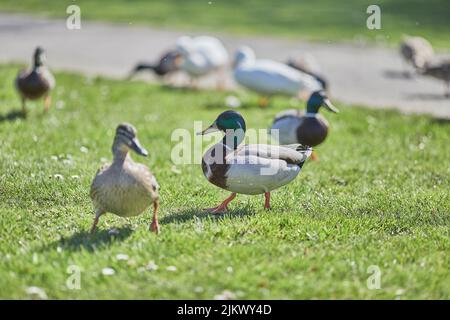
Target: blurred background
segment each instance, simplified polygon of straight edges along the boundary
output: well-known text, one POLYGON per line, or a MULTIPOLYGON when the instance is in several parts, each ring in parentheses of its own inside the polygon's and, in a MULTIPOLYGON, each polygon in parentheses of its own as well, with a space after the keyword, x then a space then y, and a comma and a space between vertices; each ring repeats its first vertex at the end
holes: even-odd
POLYGON ((0 10, 8 12, 24 12, 56 18, 66 18, 66 7, 71 4, 76 4, 82 7, 82 19, 108 21, 161 27, 169 29, 216 32, 231 32, 239 34, 270 35, 333 42, 344 40, 363 41, 369 40, 392 44, 396 44, 405 33, 427 37, 436 47, 447 48, 450 42, 450 2, 445 0, 381 0, 376 2, 367 0, 351 0, 338 2, 331 0, 304 1, 298 0, 284 0, 276 4, 269 0, 210 0, 188 0, 184 1, 170 0, 162 1, 130 0, 111 0, 107 1, 93 0, 62 1, 56 0, 41 1, 37 0, 1 0, 0 10), (366 28, 366 8, 373 3, 382 7, 382 29, 374 32, 366 28))

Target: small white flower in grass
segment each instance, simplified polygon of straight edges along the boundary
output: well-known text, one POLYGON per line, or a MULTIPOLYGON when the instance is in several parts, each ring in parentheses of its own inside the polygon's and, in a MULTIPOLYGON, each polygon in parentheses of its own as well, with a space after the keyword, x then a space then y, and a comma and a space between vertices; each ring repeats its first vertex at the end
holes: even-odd
POLYGON ((54 174, 53 178, 57 179, 58 180, 64 180, 64 179, 63 175, 59 174, 54 174))
POLYGON ((154 261, 149 261, 149 263, 147 264, 145 268, 146 268, 146 270, 154 271, 158 269, 158 267, 155 263, 154 261))
POLYGON ((65 102, 61 100, 58 100, 56 103, 56 108, 59 110, 64 109, 65 105, 65 102))
POLYGON ((26 293, 29 295, 33 298, 35 298, 44 300, 48 299, 44 289, 35 286, 31 286, 26 289, 26 293))
POLYGON ((57 161, 58 161, 58 157, 54 155, 52 155, 51 158, 52 160, 57 161))
POLYGON ((228 290, 224 290, 221 294, 216 295, 214 298, 214 300, 228 300, 235 299, 236 297, 236 295, 232 292, 228 290))
POLYGON ((238 97, 234 96, 227 96, 225 99, 225 105, 228 107, 233 108, 237 108, 241 107, 241 103, 238 97))
POLYGON ((228 273, 232 273, 233 272, 233 268, 230 266, 229 265, 226 269, 226 270, 228 273))
POLYGON ((178 269, 174 266, 169 266, 165 269, 168 271, 169 271, 173 272, 177 270, 178 269))
POLYGON ((102 274, 106 276, 111 276, 115 274, 115 270, 112 268, 107 267, 102 269, 102 274))
POLYGON ((76 180, 80 179, 80 176, 76 175, 72 175, 71 178, 75 180, 76 180))
POLYGON ((88 153, 88 151, 89 151, 87 147, 83 146, 81 146, 80 149, 81 152, 84 153, 88 153))
POLYGON ((120 261, 125 261, 129 259, 129 256, 125 254, 121 253, 120 253, 116 255, 116 259, 120 261))
POLYGON ((202 287, 198 286, 194 288, 194 292, 197 293, 202 293, 204 290, 202 287))

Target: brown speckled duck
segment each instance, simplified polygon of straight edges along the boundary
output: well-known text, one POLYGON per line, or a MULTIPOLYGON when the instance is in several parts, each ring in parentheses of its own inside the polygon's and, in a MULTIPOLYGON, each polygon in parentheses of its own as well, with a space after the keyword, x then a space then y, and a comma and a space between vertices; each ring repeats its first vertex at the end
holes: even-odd
POLYGON ((146 157, 149 153, 141 146, 136 136, 136 129, 130 124, 124 123, 117 126, 114 142, 112 147, 112 151, 114 158, 112 163, 105 166, 98 171, 92 183, 90 194, 92 200, 96 211, 94 222, 91 229, 91 233, 95 232, 96 227, 100 216, 108 211, 122 217, 127 217, 139 215, 146 210, 149 206, 153 204, 153 219, 149 230, 158 233, 159 229, 157 214, 159 203, 159 197, 158 192, 159 186, 154 176, 146 166, 142 164, 134 162, 129 155, 129 151, 132 150, 138 154, 146 157))
MULTIPOLYGON (((326 138, 328 134, 328 129, 329 125, 326 119, 318 112, 320 107, 324 106, 326 108, 330 111, 335 113, 340 112, 331 103, 325 92, 321 90, 313 93, 308 100, 307 105, 306 113, 295 110, 286 110, 280 113, 275 118, 271 130, 278 130, 278 137, 275 135, 275 131, 271 131, 273 137, 278 139, 280 144, 289 144, 298 143, 312 147, 314 147, 322 143, 326 138)), ((311 157, 313 160, 318 158, 314 151, 311 157)))
POLYGON ((29 70, 22 70, 16 78, 15 83, 17 89, 22 99, 22 110, 25 117, 27 113, 26 104, 26 100, 36 100, 44 96, 45 111, 48 112, 51 102, 50 90, 55 86, 55 80, 53 76, 44 64, 46 59, 44 50, 40 47, 37 47, 34 53, 33 69, 29 70))

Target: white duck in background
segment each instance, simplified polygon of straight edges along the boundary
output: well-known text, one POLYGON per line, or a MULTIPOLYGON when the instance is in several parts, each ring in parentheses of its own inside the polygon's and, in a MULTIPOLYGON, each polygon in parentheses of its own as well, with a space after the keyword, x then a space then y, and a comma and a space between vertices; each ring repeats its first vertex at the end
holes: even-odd
POLYGON ((216 38, 208 36, 204 36, 192 37, 185 36, 178 38, 176 44, 176 49, 182 58, 180 69, 186 72, 191 78, 192 86, 197 78, 208 74, 214 72, 218 74, 217 88, 223 89, 224 83, 224 69, 229 61, 229 56, 222 42, 216 38))
POLYGON ((235 56, 234 67, 234 77, 237 83, 247 88, 260 94, 264 97, 259 102, 260 106, 267 106, 270 97, 276 95, 281 95, 295 97, 305 100, 309 97, 312 92, 324 89, 321 83, 316 79, 310 75, 295 69, 285 64, 271 60, 257 60, 253 50, 248 47, 241 47, 237 52, 235 56))

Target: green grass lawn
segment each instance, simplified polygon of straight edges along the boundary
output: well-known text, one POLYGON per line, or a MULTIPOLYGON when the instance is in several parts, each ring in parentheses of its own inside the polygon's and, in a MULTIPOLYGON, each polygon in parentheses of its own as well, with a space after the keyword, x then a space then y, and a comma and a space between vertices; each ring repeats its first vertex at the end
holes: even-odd
MULTIPOLYGON (((44 116, 42 102, 30 105, 31 111, 27 120, 15 116, 20 104, 12 85, 18 67, 0 66, 0 245, 0 298, 28 298, 27 287, 36 286, 44 290, 49 298, 213 298, 228 290, 234 298, 415 298, 450 299, 449 254, 450 213, 449 180, 450 128, 448 123, 423 116, 406 116, 393 111, 379 111, 336 104, 342 111, 337 115, 325 114, 331 124, 330 138, 318 150, 320 162, 306 162, 302 172, 293 183, 273 193, 272 211, 263 210, 263 196, 238 196, 227 214, 216 216, 203 213, 202 208, 218 204, 229 194, 208 183, 199 165, 178 165, 175 171, 171 162, 171 133, 176 128, 192 129, 194 120, 202 120, 209 125, 221 111, 227 93, 174 90, 146 83, 93 79, 66 73, 57 73, 57 87, 53 93, 54 108, 44 116), (137 127, 140 141, 151 152, 148 158, 133 156, 153 170, 161 186, 160 236, 148 232, 150 212, 136 218, 123 219, 112 215, 102 216, 96 236, 89 238, 88 233, 93 217, 89 193, 90 182, 103 160, 111 158, 110 149, 116 124, 126 120, 137 127), (69 265, 81 267, 81 290, 69 290, 66 285, 69 265), (367 289, 368 269, 373 264, 381 269, 381 290, 367 289), (103 268, 115 269, 114 275, 102 275, 103 268), (116 236, 107 234, 112 227, 120 230, 116 236), (119 260, 117 254, 126 254, 129 259, 119 260), (159 268, 146 268, 150 264, 159 268)), ((279 97, 269 109, 248 106, 240 109, 250 128, 267 128, 275 114, 291 105, 289 100, 279 97)), ((257 96, 240 92, 239 97, 250 105, 257 101, 257 96)))
POLYGON ((61 18, 67 17, 66 9, 69 4, 78 4, 81 9, 82 19, 111 21, 125 23, 154 25, 175 29, 238 33, 242 34, 277 35, 314 40, 330 41, 363 39, 397 43, 403 34, 421 35, 427 37, 434 46, 449 49, 450 37, 450 2, 446 0, 380 0, 375 3, 381 6, 382 30, 367 30, 366 23, 368 15, 365 9, 374 2, 370 0, 348 0, 344 1, 326 0, 311 1, 293 0, 274 1, 266 0, 166 0, 162 1, 134 0, 109 0, 107 4, 99 0, 46 0, 1 0, 0 10, 19 12, 23 11, 61 18))

